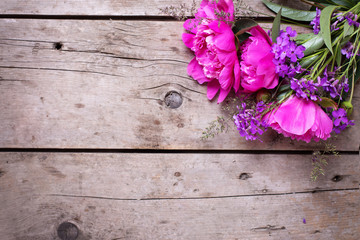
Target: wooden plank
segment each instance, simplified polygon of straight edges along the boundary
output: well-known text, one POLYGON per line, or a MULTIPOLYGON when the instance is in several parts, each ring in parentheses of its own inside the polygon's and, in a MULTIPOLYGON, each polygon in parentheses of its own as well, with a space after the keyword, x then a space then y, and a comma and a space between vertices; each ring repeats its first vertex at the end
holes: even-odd
POLYGON ((58 226, 64 222, 74 223, 80 230, 79 239, 250 239, 358 239, 360 235, 360 218, 358 209, 360 204, 358 156, 347 156, 342 159, 333 159, 329 161, 328 175, 317 182, 309 182, 307 176, 311 165, 308 156, 292 155, 192 154, 135 154, 1 153, 0 158, 0 200, 2 204, 0 211, 0 234, 5 239, 56 239, 58 226), (334 173, 343 177, 342 181, 336 182, 330 181, 334 173), (238 179, 241 172, 249 172, 250 178, 238 179))
MULTIPOLYGON (((211 121, 224 114, 219 105, 206 99, 206 86, 201 86, 187 76, 186 68, 193 55, 182 43, 181 36, 183 30, 181 22, 143 21, 120 21, 34 20, 0 19, 0 28, 10 30, 0 32, 0 113, 0 146, 4 148, 145 148, 172 149, 231 149, 268 150, 305 149, 322 149, 324 144, 318 143, 309 144, 289 140, 270 131, 263 138, 264 142, 247 142, 238 136, 234 127, 228 133, 207 141, 200 141, 201 134, 211 121), (163 100, 169 91, 175 91, 182 94, 183 104, 177 109, 168 108, 163 100)), ((358 123, 351 131, 347 130, 336 139, 332 140, 339 150, 358 151, 360 130, 358 123)), ((354 102, 354 120, 360 119, 359 104, 359 87, 354 102)))
MULTIPOLYGON (((80 16, 147 16, 166 16, 167 14, 159 10, 172 6, 180 9, 180 5, 185 5, 187 9, 191 9, 193 1, 185 0, 176 1, 166 0, 159 1, 155 0, 140 1, 136 0, 86 0, 88 1, 80 0, 50 1, 39 0, 2 0, 0 3, 0 14, 17 14, 40 15, 65 15, 69 16, 73 15, 80 16)), ((237 2, 241 8, 238 13, 243 16, 250 14, 253 16, 266 16, 272 13, 262 4, 261 0, 255 0, 251 1, 247 0, 238 0, 237 2), (254 10, 249 12, 248 9, 254 10)), ((283 0, 278 2, 290 6, 303 7, 302 1, 298 0, 295 1, 283 0)), ((185 15, 189 16, 191 11, 185 11, 185 15)), ((195 6, 198 7, 200 0, 195 2, 195 6)))
POLYGON ((0 168, 3 173, 1 179, 5 190, 10 191, 15 188, 25 192, 32 188, 36 189, 26 194, 47 194, 77 196, 98 196, 125 199, 180 198, 217 197, 305 192, 334 189, 349 189, 358 188, 360 183, 359 162, 359 155, 344 155, 340 157, 329 157, 328 164, 325 177, 320 177, 319 181, 315 182, 310 181, 310 174, 312 167, 312 155, 295 155, 205 154, 143 154, 125 153, 117 154, 41 153, 0 153, 0 168), (15 182, 17 186, 6 187, 8 182, 15 182), (36 193, 37 189, 44 191, 36 193))

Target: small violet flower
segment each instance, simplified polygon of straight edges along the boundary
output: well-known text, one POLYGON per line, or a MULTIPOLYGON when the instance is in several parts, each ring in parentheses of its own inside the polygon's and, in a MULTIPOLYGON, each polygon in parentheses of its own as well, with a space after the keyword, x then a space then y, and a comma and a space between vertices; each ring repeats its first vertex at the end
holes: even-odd
POLYGON ((292 78, 290 81, 291 87, 295 92, 297 97, 300 98, 307 100, 311 99, 309 100, 315 101, 320 100, 319 96, 316 95, 315 92, 316 94, 318 84, 314 83, 313 81, 302 78, 299 80, 295 78, 292 78))
POLYGON ((353 44, 349 41, 350 42, 347 42, 343 48, 341 50, 341 54, 346 56, 347 59, 350 59, 354 54, 353 50, 354 48, 353 44))
POLYGON ((338 134, 342 131, 349 125, 354 125, 354 120, 348 120, 347 116, 346 115, 346 111, 342 108, 337 109, 339 110, 334 110, 331 114, 331 116, 330 116, 333 121, 333 126, 334 124, 333 131, 337 134, 338 134))
POLYGON ((246 109, 246 103, 242 103, 242 104, 241 108, 237 107, 239 108, 239 113, 233 116, 234 122, 239 132, 240 136, 245 137, 246 140, 260 140, 258 135, 262 135, 267 129, 267 124, 262 120, 261 119, 261 113, 266 109, 266 105, 261 101, 256 105, 256 110, 252 109, 246 109))
POLYGON ((321 10, 317 8, 316 9, 316 17, 311 21, 310 25, 314 26, 313 27, 313 31, 316 36, 320 31, 320 20, 321 10))
POLYGON ((359 16, 350 12, 349 12, 344 16, 346 20, 347 20, 349 25, 352 26, 352 25, 356 27, 359 27, 360 23, 358 21, 357 23, 358 17, 359 16))
POLYGON ((322 77, 318 77, 318 86, 322 87, 324 91, 330 94, 331 98, 335 98, 339 97, 342 101, 341 94, 342 91, 347 92, 349 91, 349 88, 348 79, 344 77, 340 80, 335 77, 336 68, 334 72, 327 71, 327 69, 326 68, 322 77))
POLYGON ((274 53, 274 57, 273 61, 276 67, 275 68, 277 74, 281 77, 287 77, 292 78, 298 73, 300 73, 304 71, 297 62, 299 58, 300 60, 304 55, 305 47, 301 45, 297 45, 296 42, 290 39, 292 37, 296 37, 297 33, 291 27, 287 27, 286 31, 281 31, 276 43, 272 45, 272 52, 274 53))

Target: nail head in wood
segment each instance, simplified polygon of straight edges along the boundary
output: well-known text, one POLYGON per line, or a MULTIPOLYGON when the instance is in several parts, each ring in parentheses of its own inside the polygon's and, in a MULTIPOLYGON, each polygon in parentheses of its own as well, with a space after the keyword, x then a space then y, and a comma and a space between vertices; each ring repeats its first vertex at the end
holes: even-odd
POLYGON ((58 235, 61 240, 76 240, 78 236, 79 232, 77 226, 72 223, 68 222, 64 222, 60 224, 57 230, 58 235))
POLYGON ((181 94, 175 91, 170 91, 165 95, 165 99, 164 101, 167 107, 172 108, 172 109, 179 108, 182 104, 183 100, 181 94))

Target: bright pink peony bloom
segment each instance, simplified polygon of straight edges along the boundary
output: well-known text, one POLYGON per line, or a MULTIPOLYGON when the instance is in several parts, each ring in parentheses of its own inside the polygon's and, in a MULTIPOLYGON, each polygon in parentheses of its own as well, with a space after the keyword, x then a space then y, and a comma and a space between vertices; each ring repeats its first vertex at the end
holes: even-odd
POLYGON ((272 42, 268 35, 266 33, 260 26, 256 26, 249 30, 252 36, 244 42, 240 49, 242 53, 240 65, 241 65, 241 82, 242 92, 250 93, 255 92, 262 88, 271 89, 277 86, 278 82, 278 76, 275 71, 275 64, 273 63, 274 55, 271 48, 272 42))
POLYGON ((308 143, 313 139, 318 142, 321 139, 325 140, 330 137, 333 125, 332 121, 326 113, 321 108, 321 107, 312 101, 299 98, 293 95, 276 109, 264 116, 263 120, 265 120, 270 127, 287 137, 291 137, 293 139, 302 140, 308 143))
POLYGON ((211 100, 220 91, 218 103, 222 102, 233 87, 236 93, 240 86, 240 66, 237 55, 235 43, 235 37, 231 29, 231 24, 228 22, 234 20, 233 12, 234 10, 232 0, 225 0, 211 1, 203 0, 199 9, 196 15, 196 19, 187 20, 184 24, 184 28, 190 33, 184 33, 182 37, 184 44, 195 52, 195 56, 189 64, 187 70, 188 74, 201 84, 207 82, 207 97, 211 100), (219 20, 218 14, 220 12, 229 13, 219 20))

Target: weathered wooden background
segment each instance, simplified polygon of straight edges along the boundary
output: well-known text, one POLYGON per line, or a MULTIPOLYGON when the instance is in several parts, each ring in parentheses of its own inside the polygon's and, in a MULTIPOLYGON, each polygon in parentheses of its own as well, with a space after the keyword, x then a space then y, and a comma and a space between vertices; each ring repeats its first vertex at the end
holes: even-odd
MULTIPOLYGON (((359 124, 330 141, 341 151, 341 157, 330 157, 325 175, 316 182, 310 181, 312 151, 324 148, 320 143, 307 144, 287 139, 269 131, 262 142, 247 142, 240 138, 234 129, 228 133, 206 141, 200 141, 201 134, 209 122, 222 114, 221 105, 206 100, 206 87, 198 84, 186 75, 186 67, 193 55, 181 42, 182 22, 173 20, 158 10, 167 6, 191 5, 191 1, 63 0, 1 0, 0 6, 0 240, 92 239, 215 239, 360 239, 360 221, 359 162, 360 128, 359 124), (166 95, 174 90, 182 96, 182 105, 174 109, 167 106, 166 95)), ((270 13, 259 0, 242 1, 262 14, 255 15, 265 22, 270 13)), ((358 85, 354 101, 354 120, 360 121, 360 87, 358 85)), ((301 1, 281 1, 287 4, 299 5, 301 1)))

